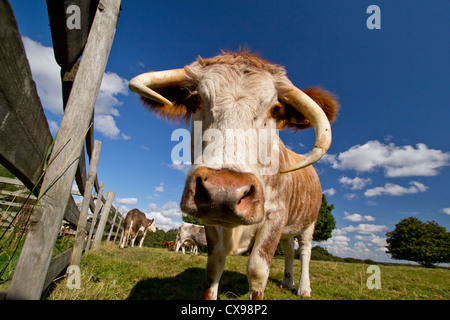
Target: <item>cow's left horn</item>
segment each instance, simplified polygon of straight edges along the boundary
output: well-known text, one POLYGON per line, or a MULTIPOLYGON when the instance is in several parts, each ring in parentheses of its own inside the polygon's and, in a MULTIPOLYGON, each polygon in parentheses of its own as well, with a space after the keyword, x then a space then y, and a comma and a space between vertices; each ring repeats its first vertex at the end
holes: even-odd
POLYGON ((293 86, 292 90, 284 94, 280 98, 291 105, 305 116, 310 122, 314 128, 316 136, 314 147, 310 154, 303 160, 288 168, 279 172, 286 173, 304 168, 312 164, 321 159, 321 158, 327 151, 331 144, 331 128, 327 117, 321 107, 306 94, 295 86, 293 86))
POLYGON ((184 69, 175 69, 171 70, 161 71, 154 72, 144 73, 133 78, 129 83, 129 89, 132 91, 157 102, 167 105, 172 106, 171 102, 161 95, 154 91, 154 89, 164 88, 169 87, 176 87, 182 82, 186 80, 186 75, 184 69))

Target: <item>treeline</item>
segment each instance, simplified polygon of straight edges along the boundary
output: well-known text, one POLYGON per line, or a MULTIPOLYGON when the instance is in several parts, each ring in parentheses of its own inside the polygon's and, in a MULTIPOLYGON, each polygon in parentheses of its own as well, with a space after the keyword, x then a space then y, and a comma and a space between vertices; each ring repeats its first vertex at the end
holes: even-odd
POLYGON ((156 228, 156 232, 155 233, 151 232, 147 232, 143 245, 148 247, 161 248, 161 243, 164 242, 171 241, 175 242, 177 233, 177 229, 173 229, 169 230, 166 233, 164 230, 156 228))
MULTIPOLYGON (((338 262, 356 263, 375 264, 381 264, 383 263, 376 262, 370 259, 363 259, 365 260, 349 257, 343 258, 335 256, 330 253, 324 248, 318 245, 317 245, 312 248, 311 255, 311 260, 329 261, 338 262)), ((297 253, 295 258, 298 258, 299 253, 297 253)))

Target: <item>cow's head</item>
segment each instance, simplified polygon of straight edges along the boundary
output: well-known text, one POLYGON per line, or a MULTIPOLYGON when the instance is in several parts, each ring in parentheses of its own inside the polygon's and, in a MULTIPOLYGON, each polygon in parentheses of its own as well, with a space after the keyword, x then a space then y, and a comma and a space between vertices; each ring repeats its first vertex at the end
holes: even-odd
POLYGON ((191 129, 201 130, 200 140, 196 137, 191 137, 191 150, 192 166, 188 175, 180 206, 184 212, 201 219, 207 225, 218 224, 227 227, 258 223, 264 218, 264 188, 262 176, 263 169, 267 169, 268 162, 263 160, 261 155, 269 155, 270 164, 278 163, 278 138, 273 135, 275 128, 299 130, 314 127, 316 134, 315 145, 311 153, 302 161, 276 171, 281 173, 285 173, 303 168, 317 161, 325 154, 331 143, 331 131, 329 121, 334 120, 338 106, 332 94, 319 88, 312 88, 301 91, 290 82, 283 67, 272 64, 246 52, 232 53, 225 52, 221 55, 210 59, 199 58, 196 62, 182 69, 146 73, 138 76, 130 81, 130 89, 141 95, 141 99, 150 110, 167 119, 174 121, 191 119, 191 129))
POLYGON ((148 219, 147 217, 147 226, 146 230, 153 232, 156 232, 156 228, 155 221, 154 219, 148 219))

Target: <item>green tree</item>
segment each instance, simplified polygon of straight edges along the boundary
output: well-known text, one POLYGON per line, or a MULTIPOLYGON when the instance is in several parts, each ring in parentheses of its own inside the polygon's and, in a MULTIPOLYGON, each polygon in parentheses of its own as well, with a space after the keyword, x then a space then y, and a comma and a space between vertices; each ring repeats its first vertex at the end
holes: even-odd
POLYGON ((387 239, 387 252, 394 259, 414 261, 425 267, 434 267, 436 263, 445 263, 450 262, 450 233, 443 227, 439 225, 434 221, 425 223, 414 217, 409 217, 399 221, 394 230, 386 233, 387 239))
POLYGON ((171 241, 175 241, 177 232, 177 229, 171 229, 166 232, 164 230, 156 228, 156 232, 155 233, 151 232, 147 232, 146 237, 144 240, 143 245, 149 247, 160 248, 162 242, 171 241))
POLYGON ((336 226, 336 222, 334 217, 331 212, 334 208, 334 205, 332 204, 329 205, 327 201, 326 197, 323 193, 322 198, 322 204, 320 209, 318 218, 316 222, 313 239, 315 241, 325 241, 331 237, 332 233, 336 226))
POLYGON ((183 214, 182 216, 182 220, 187 223, 189 223, 197 225, 204 225, 202 221, 191 216, 186 214, 183 214))

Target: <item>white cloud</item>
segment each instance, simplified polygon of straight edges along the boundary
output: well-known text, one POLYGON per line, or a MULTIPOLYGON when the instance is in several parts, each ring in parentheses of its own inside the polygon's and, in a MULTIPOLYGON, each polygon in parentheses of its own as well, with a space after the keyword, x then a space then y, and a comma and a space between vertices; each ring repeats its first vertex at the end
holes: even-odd
MULTIPOLYGON (((41 102, 44 108, 56 115, 61 116, 63 113, 60 69, 55 60, 52 47, 47 47, 27 37, 22 37, 22 39, 33 76, 41 102)), ((94 128, 104 136, 113 139, 117 139, 121 138, 125 140, 131 139, 130 137, 120 132, 114 117, 119 117, 119 112, 117 107, 124 103, 117 99, 117 95, 128 95, 128 81, 115 73, 111 72, 105 72, 102 81, 96 103, 94 119, 94 128)), ((50 127, 53 132, 57 126, 56 121, 49 122, 50 127)))
POLYGON ((177 203, 173 201, 169 201, 161 207, 160 207, 153 203, 149 204, 148 209, 147 217, 150 218, 155 219, 156 227, 163 230, 167 231, 171 229, 177 228, 180 226, 181 222, 182 213, 177 203))
POLYGON ((378 235, 371 234, 367 236, 357 235, 355 235, 355 239, 364 241, 372 245, 378 246, 383 248, 387 245, 386 240, 386 238, 377 236, 378 235))
POLYGON ((184 172, 186 174, 187 174, 191 167, 191 163, 182 163, 178 161, 173 161, 173 163, 168 165, 170 166, 169 167, 176 170, 184 172))
POLYGON ((347 212, 344 212, 344 217, 343 219, 355 222, 368 221, 375 221, 375 218, 371 216, 364 216, 357 213, 351 214, 347 212))
POLYGON ((96 103, 95 107, 94 124, 94 128, 105 136, 113 139, 117 139, 121 138, 128 141, 130 137, 120 132, 120 129, 117 127, 115 118, 120 116, 118 109, 116 107, 124 104, 116 98, 119 94, 128 96, 128 81, 115 73, 109 72, 105 72, 102 81, 96 103))
POLYGON ((333 230, 331 238, 326 241, 318 243, 320 245, 326 247, 329 252, 340 257, 352 257, 360 259, 372 259, 378 261, 390 261, 386 254, 386 239, 375 234, 375 233, 388 227, 385 226, 364 225, 356 227, 350 226, 351 227, 338 228, 333 230), (364 231, 352 236, 347 233, 358 231, 364 231), (373 231, 369 233, 368 230, 373 231))
POLYGON ((155 191, 160 192, 164 192, 164 183, 162 182, 161 181, 160 186, 156 187, 155 186, 155 191))
POLYGON ((352 225, 342 228, 343 231, 350 232, 356 232, 362 234, 370 234, 378 232, 382 232, 383 230, 387 229, 387 226, 383 225, 365 224, 360 224, 356 227, 352 225))
POLYGON ((345 194, 344 197, 345 199, 350 200, 356 199, 358 197, 357 194, 353 193, 348 193, 350 194, 345 194))
POLYGON ((96 115, 94 119, 94 128, 105 136, 112 139, 116 139, 118 138, 120 134, 120 130, 117 126, 114 118, 110 115, 96 115))
POLYGON ((334 196, 332 195, 336 194, 336 190, 333 188, 329 188, 331 189, 327 189, 323 191, 324 194, 328 196, 334 196))
POLYGON ((448 208, 442 208, 441 211, 442 212, 448 215, 450 215, 450 207, 448 208))
POLYGON ((370 197, 384 195, 396 196, 400 196, 406 194, 413 194, 427 191, 428 187, 421 183, 416 181, 410 181, 410 187, 406 188, 402 186, 390 183, 386 183, 384 187, 378 187, 371 189, 366 190, 364 194, 365 196, 370 197))
POLYGON ((138 201, 138 199, 136 198, 118 198, 117 201, 117 203, 122 204, 135 205, 138 201))
POLYGON ((54 58, 53 48, 44 46, 40 43, 33 40, 27 37, 22 37, 22 39, 32 73, 33 79, 35 81, 39 97, 44 108, 59 116, 63 114, 61 85, 60 68, 54 58))
POLYGON ((355 170, 359 172, 369 172, 379 168, 383 169, 386 177, 430 176, 434 176, 438 174, 441 167, 450 165, 450 153, 434 149, 429 149, 424 143, 418 143, 415 147, 411 146, 397 146, 393 143, 385 144, 375 140, 361 145, 354 146, 348 150, 337 154, 329 154, 324 156, 322 162, 330 164, 332 168, 340 170, 355 170))
POLYGON ((340 183, 345 186, 348 187, 353 190, 358 190, 362 189, 373 182, 372 181, 370 178, 365 179, 363 178, 356 177, 352 179, 348 177, 344 176, 339 179, 339 181, 340 183))

